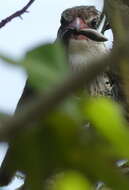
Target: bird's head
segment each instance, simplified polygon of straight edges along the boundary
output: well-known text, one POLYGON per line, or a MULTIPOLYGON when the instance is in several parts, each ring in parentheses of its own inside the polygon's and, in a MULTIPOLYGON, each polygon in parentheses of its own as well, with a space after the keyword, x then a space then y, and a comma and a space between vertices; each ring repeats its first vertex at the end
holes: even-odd
POLYGON ((64 43, 69 42, 70 39, 79 40, 92 40, 98 42, 102 42, 107 41, 107 39, 98 29, 101 22, 101 13, 93 6, 78 6, 76 7, 70 8, 64 11, 61 16, 61 25, 58 32, 58 39, 62 40, 64 43))

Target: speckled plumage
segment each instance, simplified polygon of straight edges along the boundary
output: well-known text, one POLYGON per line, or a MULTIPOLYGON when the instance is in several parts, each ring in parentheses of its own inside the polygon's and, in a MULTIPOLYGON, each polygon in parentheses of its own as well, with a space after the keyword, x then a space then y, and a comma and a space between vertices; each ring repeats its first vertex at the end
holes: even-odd
MULTIPOLYGON (((107 55, 109 52, 104 43, 89 41, 83 41, 71 40, 69 44, 68 53, 69 51, 68 57, 69 63, 72 70, 73 71, 78 70, 82 67, 85 66, 85 68, 87 64, 91 64, 92 62, 93 61, 98 59, 98 60, 107 55)), ((110 78, 106 72, 99 76, 98 76, 94 82, 89 86, 89 89, 90 95, 95 96, 112 96, 113 98, 112 84, 110 78)))

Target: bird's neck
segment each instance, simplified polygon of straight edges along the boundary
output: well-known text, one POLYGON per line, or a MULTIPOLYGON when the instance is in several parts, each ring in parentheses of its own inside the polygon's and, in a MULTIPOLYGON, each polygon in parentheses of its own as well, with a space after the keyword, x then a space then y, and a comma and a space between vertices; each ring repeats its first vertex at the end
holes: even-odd
MULTIPOLYGON (((79 40, 72 40, 69 42, 68 51, 68 57, 70 65, 71 65, 72 71, 76 71, 83 67, 84 65, 86 68, 86 65, 91 64, 92 64, 92 59, 93 61, 99 59, 108 54, 108 51, 104 43, 102 42, 95 42, 90 40, 88 41, 84 40, 77 41, 79 40)), ((88 89, 90 95, 95 96, 112 96, 112 85, 110 84, 110 80, 107 74, 105 72, 98 76, 96 78, 90 85, 87 89, 88 89)))
POLYGON ((76 40, 72 39, 69 41, 68 50, 68 61, 70 64, 73 70, 79 69, 80 67, 85 66, 90 62, 93 60, 99 59, 103 57, 102 56, 106 55, 108 51, 104 43, 102 42, 97 42, 90 40, 76 40))

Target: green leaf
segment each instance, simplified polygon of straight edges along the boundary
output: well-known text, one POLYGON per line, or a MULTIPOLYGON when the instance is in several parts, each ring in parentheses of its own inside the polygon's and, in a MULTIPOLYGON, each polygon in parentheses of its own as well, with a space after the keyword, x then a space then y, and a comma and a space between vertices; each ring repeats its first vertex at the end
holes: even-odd
POLYGON ((121 156, 126 157, 124 158, 129 158, 129 151, 127 147, 129 147, 129 131, 127 123, 124 118, 123 115, 122 110, 121 110, 119 105, 111 100, 111 99, 106 98, 102 97, 104 98, 93 98, 88 101, 88 103, 86 103, 84 108, 86 117, 101 134, 102 135, 114 146, 114 150, 121 156))
POLYGON ((5 62, 11 64, 15 65, 19 64, 19 61, 17 60, 15 60, 12 58, 11 57, 0 54, 0 59, 5 62))
POLYGON ((65 63, 65 56, 63 47, 60 43, 56 43, 54 44, 50 44, 42 45, 37 47, 32 50, 29 51, 26 55, 26 59, 34 60, 39 61, 37 60, 41 61, 44 61, 44 64, 48 65, 53 67, 62 68, 63 64, 60 63, 65 63))
POLYGON ((25 58, 23 62, 23 64, 27 70, 29 75, 29 80, 31 84, 39 89, 44 89, 49 87, 61 81, 63 78, 69 71, 68 65, 66 63, 66 59, 65 57, 64 50, 61 44, 48 44, 46 45, 42 45, 38 47, 35 48, 27 53, 25 58))
POLYGON ((59 175, 56 180, 52 188, 50 189, 53 190, 91 190, 92 188, 91 184, 90 183, 83 175, 78 172, 74 171, 69 171, 67 172, 66 172, 62 174, 59 175))

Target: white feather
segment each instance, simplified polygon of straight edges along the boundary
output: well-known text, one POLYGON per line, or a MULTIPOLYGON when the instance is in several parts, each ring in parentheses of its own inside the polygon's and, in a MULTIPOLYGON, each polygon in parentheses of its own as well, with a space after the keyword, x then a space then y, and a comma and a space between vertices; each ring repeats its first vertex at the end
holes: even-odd
POLYGON ((77 40, 71 39, 69 42, 69 48, 68 46, 69 55, 68 60, 69 58, 69 62, 73 69, 78 69, 82 66, 87 64, 94 60, 102 58, 102 56, 107 55, 108 51, 108 50, 103 42, 97 42, 90 40, 77 40))

